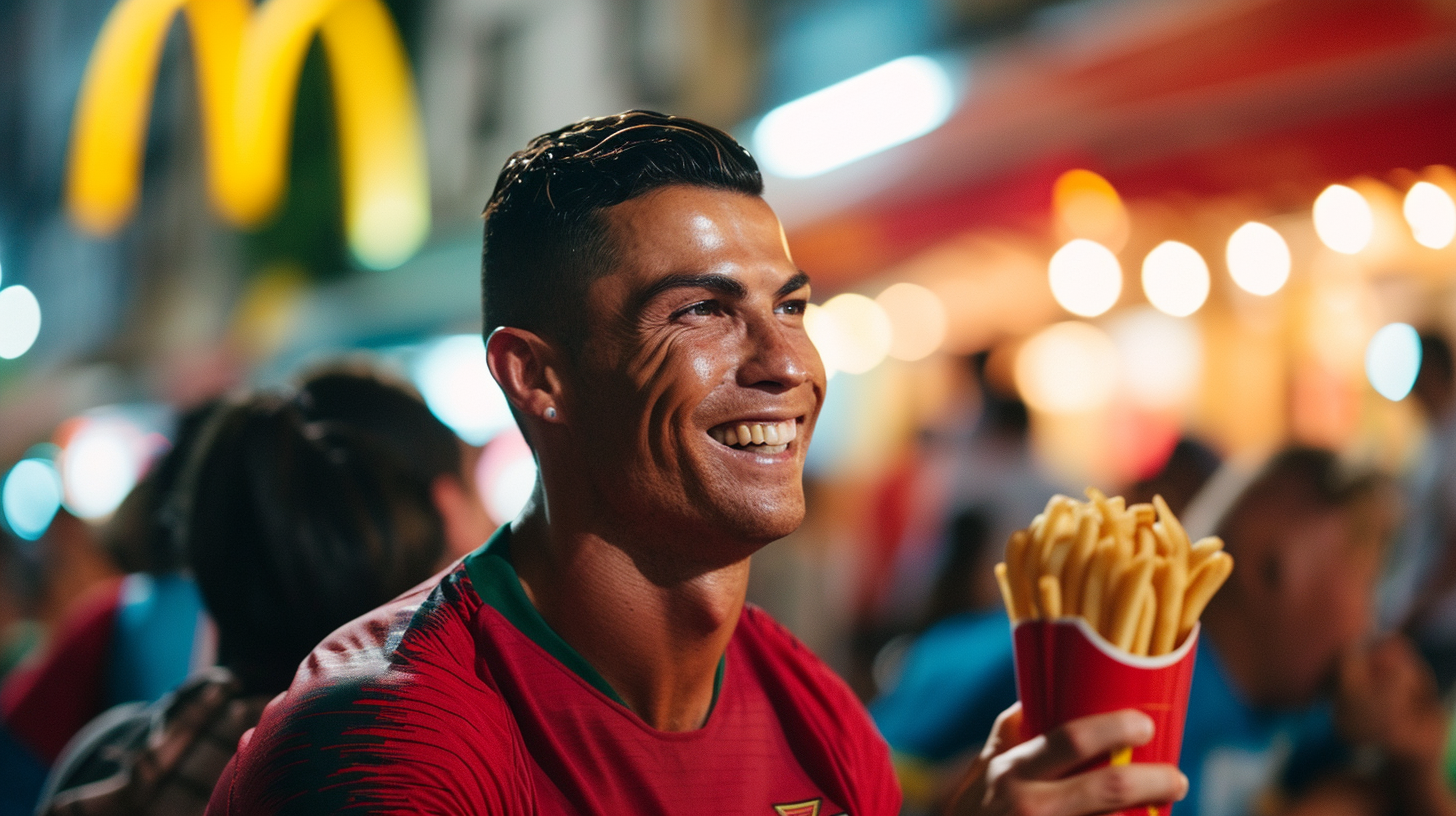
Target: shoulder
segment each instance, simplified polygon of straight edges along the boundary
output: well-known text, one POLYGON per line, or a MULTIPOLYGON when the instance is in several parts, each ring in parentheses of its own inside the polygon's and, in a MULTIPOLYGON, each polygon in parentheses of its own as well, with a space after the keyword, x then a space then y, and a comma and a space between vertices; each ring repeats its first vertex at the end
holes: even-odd
POLYGON ((748 604, 744 610, 727 659, 745 661, 768 696, 794 752, 813 779, 842 804, 856 813, 897 813, 900 805, 900 792, 892 770, 888 748, 850 687, 789 631, 761 609, 748 604))
POLYGON ((228 813, 306 813, 366 810, 373 812, 492 812, 511 795, 519 792, 523 752, 514 720, 497 690, 476 671, 473 619, 481 606, 458 565, 431 587, 424 586, 336 631, 301 666, 290 689, 270 704, 255 732, 241 745, 225 798, 228 813))

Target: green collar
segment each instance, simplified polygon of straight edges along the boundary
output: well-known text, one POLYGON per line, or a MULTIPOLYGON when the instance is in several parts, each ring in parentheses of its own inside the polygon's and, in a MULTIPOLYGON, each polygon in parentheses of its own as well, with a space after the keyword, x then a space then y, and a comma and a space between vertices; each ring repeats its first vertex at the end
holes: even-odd
MULTIPOLYGON (((516 628, 574 673, 615 702, 625 707, 626 703, 594 667, 550 627, 526 595, 510 559, 510 524, 501 526, 483 546, 464 558, 464 566, 481 601, 497 611, 516 628)), ((715 673, 713 693, 710 711, 716 706, 726 668, 726 654, 719 662, 715 673)))

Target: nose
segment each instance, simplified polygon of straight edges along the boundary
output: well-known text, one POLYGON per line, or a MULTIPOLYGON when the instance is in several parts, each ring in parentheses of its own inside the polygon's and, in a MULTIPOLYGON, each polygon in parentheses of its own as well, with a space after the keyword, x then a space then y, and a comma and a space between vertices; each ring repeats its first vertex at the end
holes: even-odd
POLYGON ((801 327, 790 326, 776 316, 750 322, 744 336, 744 356, 737 372, 740 386, 764 389, 776 393, 790 390, 810 381, 821 366, 817 352, 801 327))

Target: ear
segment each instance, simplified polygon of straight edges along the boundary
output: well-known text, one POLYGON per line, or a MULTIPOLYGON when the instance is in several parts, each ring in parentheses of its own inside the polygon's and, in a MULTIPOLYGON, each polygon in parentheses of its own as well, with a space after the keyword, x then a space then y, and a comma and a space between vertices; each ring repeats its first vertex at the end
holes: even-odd
POLYGON ((493 331, 486 342, 487 363, 492 374, 511 404, 518 412, 532 420, 550 423, 561 421, 564 401, 560 366, 561 359, 554 345, 532 332, 518 328, 502 326, 493 331))

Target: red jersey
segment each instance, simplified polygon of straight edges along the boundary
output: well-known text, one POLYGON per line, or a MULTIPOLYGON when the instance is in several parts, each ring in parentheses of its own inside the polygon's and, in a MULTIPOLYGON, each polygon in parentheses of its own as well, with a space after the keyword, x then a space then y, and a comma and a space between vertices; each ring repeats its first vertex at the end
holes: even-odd
POLYGON ((301 666, 289 691, 271 706, 215 790, 207 813, 217 816, 296 813, 625 814, 741 813, 768 816, 889 816, 898 812, 901 797, 885 744, 849 688, 792 636, 757 607, 745 607, 719 668, 712 710, 703 728, 676 734, 654 730, 628 709, 599 674, 546 624, 524 593, 509 562, 509 528, 502 528, 489 542, 442 577, 333 633, 301 666))

